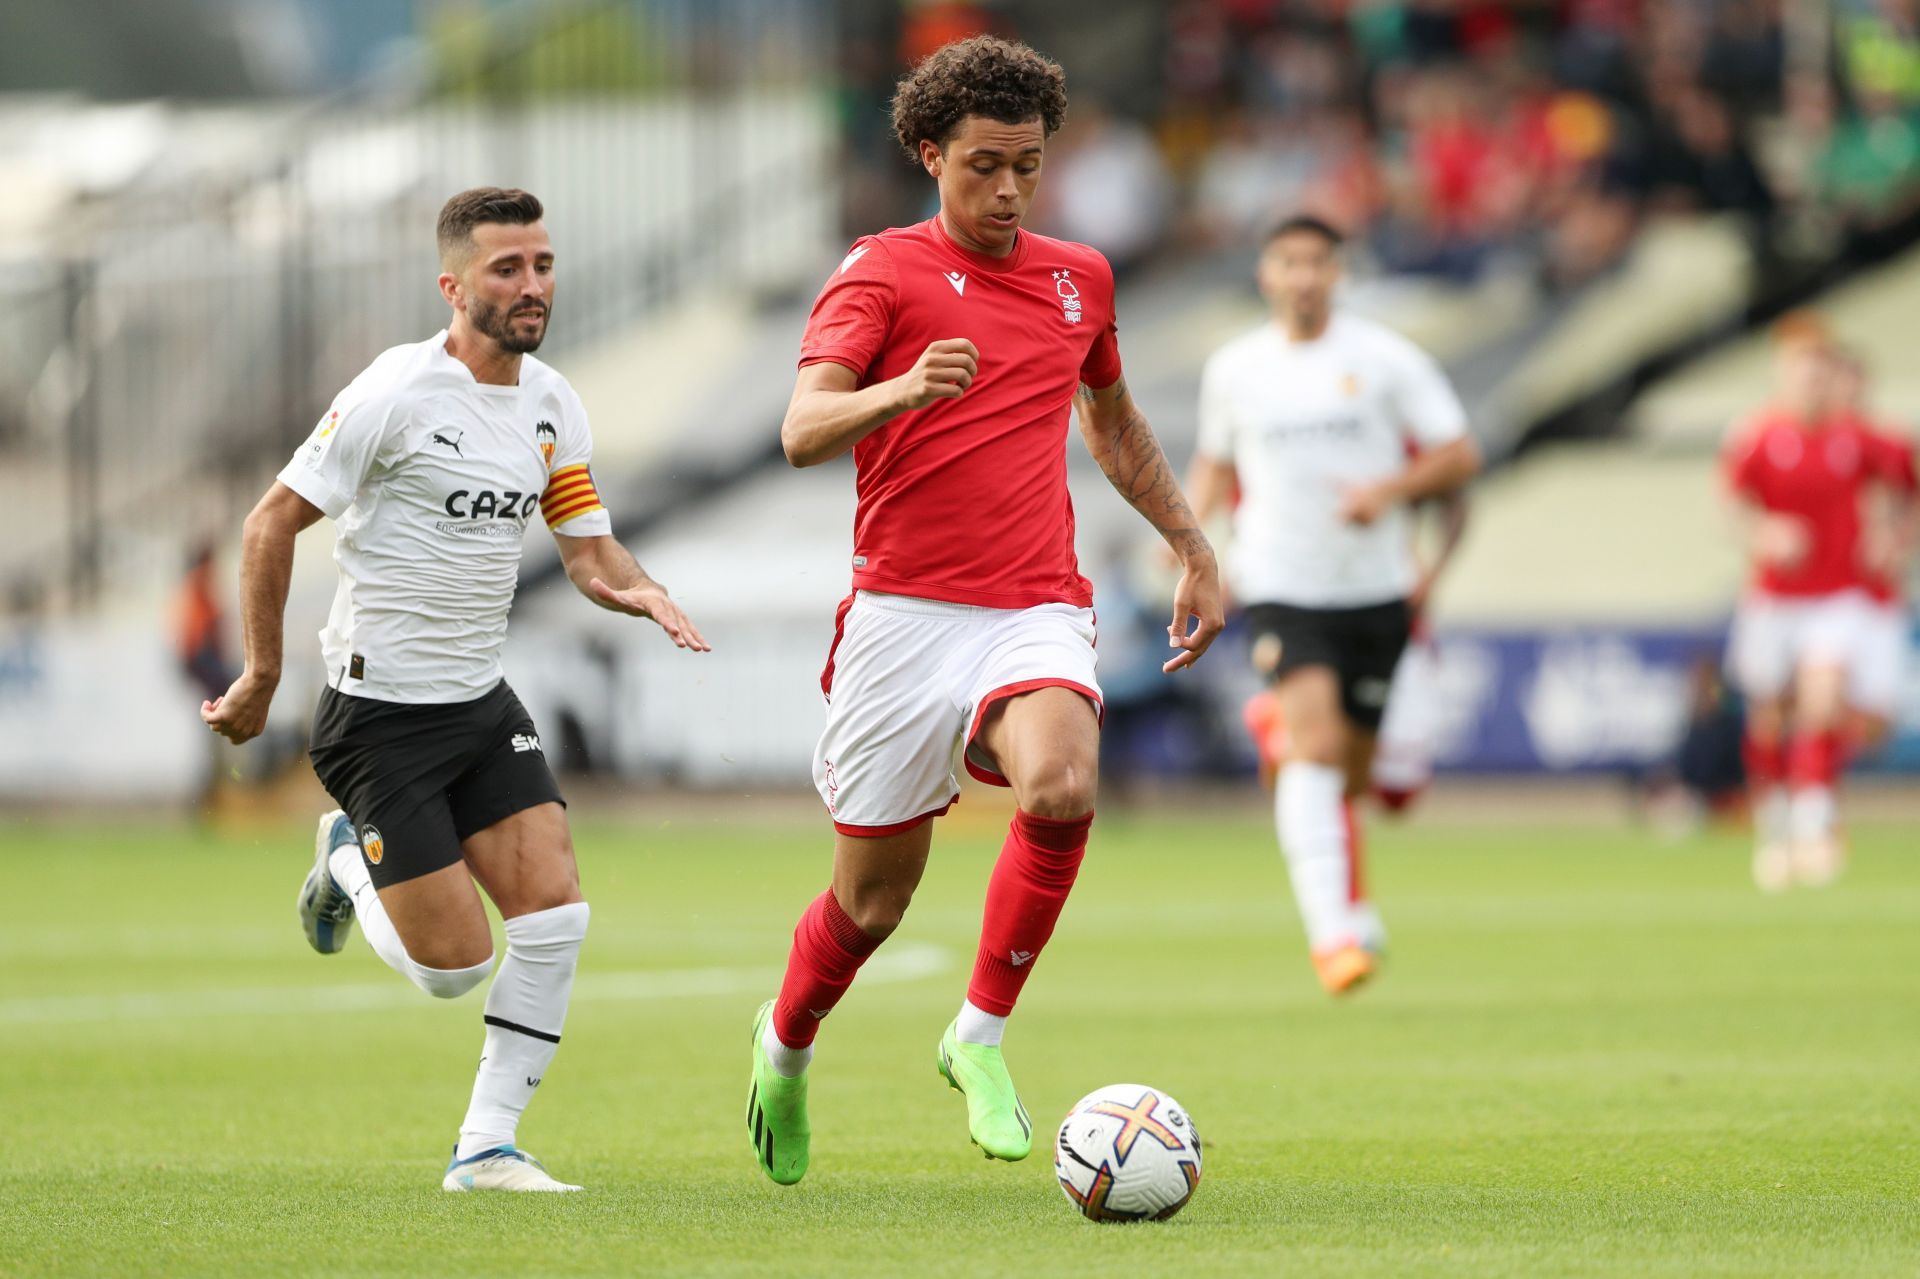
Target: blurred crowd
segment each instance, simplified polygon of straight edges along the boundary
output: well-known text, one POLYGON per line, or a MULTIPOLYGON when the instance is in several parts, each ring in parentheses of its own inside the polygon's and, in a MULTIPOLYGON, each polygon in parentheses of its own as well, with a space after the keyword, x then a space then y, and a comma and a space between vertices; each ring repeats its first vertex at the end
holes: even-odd
MULTIPOLYGON (((1760 254, 1823 255, 1847 227, 1884 225, 1920 208, 1920 0, 1548 0, 1513 5, 1449 0, 1180 0, 1159 9, 1152 65, 1124 92, 1076 92, 1070 119, 1054 150, 1042 211, 1044 228, 1098 245, 1123 266, 1166 244, 1243 245, 1282 211, 1314 210, 1365 242, 1383 270, 1471 281, 1499 262, 1520 262, 1551 287, 1573 286, 1607 270, 1649 218, 1707 213, 1738 219, 1760 254)), ((897 57, 971 28, 1025 35, 1020 4, 909 4, 897 57)), ((1066 49, 1070 81, 1083 81, 1066 49)))

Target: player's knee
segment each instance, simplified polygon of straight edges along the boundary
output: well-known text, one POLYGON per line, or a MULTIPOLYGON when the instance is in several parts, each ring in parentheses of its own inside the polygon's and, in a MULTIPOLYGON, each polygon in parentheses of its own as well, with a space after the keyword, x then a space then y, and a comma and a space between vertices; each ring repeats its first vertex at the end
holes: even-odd
POLYGON ((580 892, 577 875, 569 875, 552 883, 521 889, 512 905, 518 912, 516 917, 545 916, 576 906, 583 908, 578 914, 583 937, 586 917, 585 904, 580 892))
POLYGON ((515 954, 566 957, 577 953, 586 937, 590 916, 589 905, 577 899, 508 919, 505 924, 509 947, 515 954))
POLYGON ((1036 816, 1062 820, 1078 819, 1094 811, 1097 795, 1097 766, 1091 762, 1061 761, 1048 766, 1021 788, 1020 803, 1022 809, 1036 816))
POLYGON ((911 899, 911 890, 903 890, 897 885, 883 883, 857 886, 843 894, 837 886, 834 894, 845 913, 861 931, 876 939, 883 940, 892 934, 901 924, 911 899))
POLYGON ((483 982, 491 972, 493 956, 490 945, 482 958, 471 964, 446 967, 429 966, 416 960, 409 962, 408 975, 422 990, 436 998, 451 999, 462 996, 483 982))
POLYGON ((1345 736, 1337 730, 1318 726, 1302 729, 1289 724, 1288 756, 1291 761, 1309 763, 1345 769, 1348 762, 1348 748, 1345 736))

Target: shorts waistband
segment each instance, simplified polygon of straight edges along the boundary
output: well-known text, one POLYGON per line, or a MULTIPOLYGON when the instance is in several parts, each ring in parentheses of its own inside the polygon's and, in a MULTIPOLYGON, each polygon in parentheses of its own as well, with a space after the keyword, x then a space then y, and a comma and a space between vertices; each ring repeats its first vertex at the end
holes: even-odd
POLYGON ((856 592, 856 601, 865 607, 888 613, 940 620, 951 620, 1003 616, 1029 610, 996 608, 873 591, 862 588, 856 592))

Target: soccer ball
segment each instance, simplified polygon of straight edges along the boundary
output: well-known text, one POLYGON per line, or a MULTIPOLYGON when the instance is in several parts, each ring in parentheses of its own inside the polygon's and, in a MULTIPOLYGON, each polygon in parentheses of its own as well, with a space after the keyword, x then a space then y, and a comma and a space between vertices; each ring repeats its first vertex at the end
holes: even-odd
POLYGON ((1084 1216, 1099 1222, 1167 1220, 1188 1203, 1201 1178, 1202 1142, 1187 1112, 1167 1093, 1145 1085, 1119 1084, 1099 1089, 1077 1102, 1060 1127, 1055 1148, 1055 1172, 1065 1195, 1084 1216))

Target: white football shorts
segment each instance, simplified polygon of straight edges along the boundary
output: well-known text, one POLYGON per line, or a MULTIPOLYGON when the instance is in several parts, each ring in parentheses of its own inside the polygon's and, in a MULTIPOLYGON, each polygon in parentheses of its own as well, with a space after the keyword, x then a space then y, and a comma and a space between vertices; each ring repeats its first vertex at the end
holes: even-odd
POLYGON ((1101 712, 1103 699, 1095 677, 1095 625, 1092 610, 1058 602, 1013 611, 860 590, 844 606, 821 686, 828 699, 828 718, 814 757, 814 780, 839 832, 870 837, 898 833, 945 812, 959 795, 956 767, 962 758, 973 777, 996 786, 1009 784, 973 742, 987 712, 1000 699, 1054 685, 1080 692, 1101 712))
POLYGON ((1877 716, 1891 718, 1899 707, 1908 654, 1910 622, 1902 602, 1871 601, 1860 632, 1857 652, 1849 671, 1848 694, 1850 703, 1858 710, 1877 716))
POLYGON ((1785 693, 1797 668, 1807 664, 1842 666, 1852 671, 1864 632, 1870 627, 1873 604, 1863 591, 1847 590, 1827 595, 1798 598, 1756 594, 1745 597, 1736 610, 1729 638, 1728 668, 1739 689, 1749 697, 1773 698, 1785 693))

